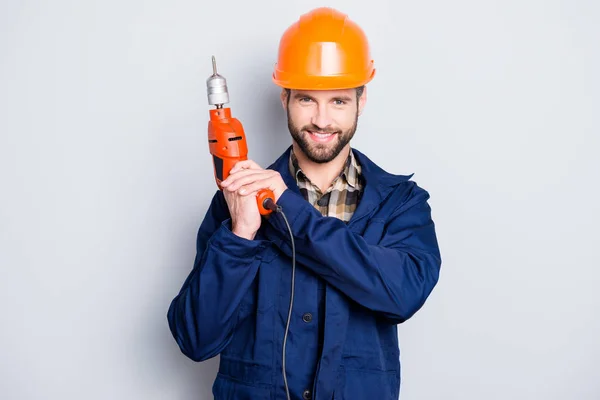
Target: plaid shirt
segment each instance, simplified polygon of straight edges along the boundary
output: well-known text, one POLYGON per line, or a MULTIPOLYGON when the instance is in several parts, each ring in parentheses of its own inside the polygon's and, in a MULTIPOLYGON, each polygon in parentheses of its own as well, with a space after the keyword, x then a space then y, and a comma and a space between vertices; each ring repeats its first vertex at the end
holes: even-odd
POLYGON ((363 187, 361 176, 361 168, 354 156, 351 150, 344 168, 332 183, 327 191, 323 194, 320 189, 309 180, 299 167, 296 157, 292 149, 290 156, 289 165, 291 174, 295 177, 301 193, 305 199, 310 203, 324 216, 335 217, 347 223, 351 218, 358 204, 363 187))

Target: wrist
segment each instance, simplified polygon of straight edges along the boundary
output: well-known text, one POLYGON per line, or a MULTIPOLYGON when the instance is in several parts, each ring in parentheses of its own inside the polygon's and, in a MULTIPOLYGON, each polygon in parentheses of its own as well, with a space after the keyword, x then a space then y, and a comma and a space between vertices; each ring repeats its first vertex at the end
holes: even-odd
POLYGON ((232 233, 242 238, 249 240, 253 240, 256 234, 256 231, 245 229, 243 227, 233 226, 232 229, 232 233))

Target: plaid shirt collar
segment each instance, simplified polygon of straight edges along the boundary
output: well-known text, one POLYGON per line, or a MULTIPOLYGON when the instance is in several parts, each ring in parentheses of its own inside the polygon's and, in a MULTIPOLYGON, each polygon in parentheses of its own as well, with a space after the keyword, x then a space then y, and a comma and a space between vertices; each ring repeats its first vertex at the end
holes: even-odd
MULTIPOLYGON (((350 149, 349 154, 344 167, 338 176, 333 182, 331 186, 333 187, 339 179, 344 179, 347 184, 354 189, 357 189, 359 185, 360 168, 354 156, 352 149, 350 149)), ((294 153, 293 147, 290 152, 289 165, 290 172, 297 182, 301 180, 311 182, 303 172, 299 166, 297 158, 294 153)))

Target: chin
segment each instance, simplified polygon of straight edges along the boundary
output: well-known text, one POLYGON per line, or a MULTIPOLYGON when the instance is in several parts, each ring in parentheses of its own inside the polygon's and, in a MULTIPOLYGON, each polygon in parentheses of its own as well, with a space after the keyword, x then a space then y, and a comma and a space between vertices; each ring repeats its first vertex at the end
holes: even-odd
POLYGON ((313 148, 308 152, 307 157, 312 161, 318 163, 326 163, 332 161, 339 154, 334 154, 333 149, 334 146, 329 146, 324 152, 321 146, 321 149, 317 150, 313 148))

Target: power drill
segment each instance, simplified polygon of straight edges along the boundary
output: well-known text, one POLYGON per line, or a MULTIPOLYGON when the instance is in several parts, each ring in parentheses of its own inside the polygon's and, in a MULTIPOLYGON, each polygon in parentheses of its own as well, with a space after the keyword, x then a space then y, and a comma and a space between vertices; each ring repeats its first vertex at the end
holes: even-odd
MULTIPOLYGON (((231 170, 237 162, 247 160, 248 149, 244 130, 240 120, 231 117, 231 109, 222 105, 229 103, 229 97, 226 79, 217 73, 215 57, 212 57, 213 74, 206 80, 208 99, 208 103, 217 107, 209 110, 210 118, 208 125, 208 132, 209 150, 213 158, 215 180, 220 190, 222 190, 221 182, 227 178, 231 170)), ((257 192, 257 205, 261 215, 267 215, 272 212, 268 205, 274 205, 274 193, 268 189, 263 189, 257 192)))
MULTIPOLYGON (((246 160, 248 151, 245 134, 241 122, 235 118, 231 118, 231 108, 223 108, 223 105, 229 102, 229 98, 226 79, 217 73, 215 57, 212 57, 213 73, 207 80, 208 100, 210 105, 216 105, 215 109, 210 110, 210 120, 208 124, 208 136, 210 153, 213 155, 214 172, 217 185, 222 191, 221 182, 228 177, 230 171, 238 161, 246 160)), ((282 371, 287 399, 290 399, 286 368, 286 347, 294 300, 295 284, 296 257, 293 233, 288 220, 281 207, 274 202, 275 197, 272 191, 268 189, 262 189, 257 194, 257 205, 261 215, 267 215, 274 211, 280 214, 284 220, 289 232, 292 251, 292 272, 290 301, 283 342, 282 359, 282 371)))

